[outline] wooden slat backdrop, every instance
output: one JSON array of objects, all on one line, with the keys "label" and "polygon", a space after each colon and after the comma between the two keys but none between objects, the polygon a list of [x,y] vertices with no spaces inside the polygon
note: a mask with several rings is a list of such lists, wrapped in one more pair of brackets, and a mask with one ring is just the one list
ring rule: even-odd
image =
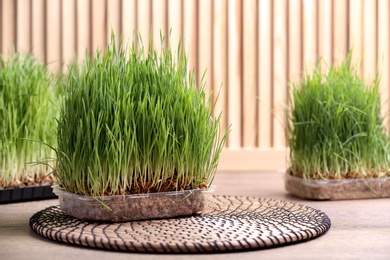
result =
[{"label": "wooden slat backdrop", "polygon": [[215,99],[220,94],[215,113],[223,111],[221,123],[223,131],[231,124],[232,130],[221,158],[220,171],[271,170],[285,170],[288,152],[284,130],[283,109],[289,98],[289,82],[299,80],[304,69],[310,71],[320,56],[329,64],[345,56],[350,49],[354,48],[354,61],[362,63],[361,73],[369,80],[377,74],[381,74],[382,112],[386,116],[390,110],[389,100],[390,92],[390,45],[389,41],[390,21],[390,6],[388,0],[191,0],[0,0],[0,52],[6,57],[12,48],[21,51],[30,51],[47,64],[51,71],[66,71],[66,64],[76,60],[81,61],[86,53],[92,54],[96,48],[102,49],[109,42],[111,29],[115,31],[117,38],[121,34],[125,40],[132,39],[134,30],[141,32],[145,46],[153,34],[155,47],[159,47],[160,32],[165,36],[170,34],[169,43],[175,46],[182,35],[188,55],[190,68],[196,70],[199,81],[207,68],[205,79],[209,93]]}]

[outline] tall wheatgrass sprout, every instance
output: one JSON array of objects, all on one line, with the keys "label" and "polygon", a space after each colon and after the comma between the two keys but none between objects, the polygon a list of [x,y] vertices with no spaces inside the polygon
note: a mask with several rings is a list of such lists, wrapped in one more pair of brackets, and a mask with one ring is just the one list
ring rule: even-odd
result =
[{"label": "tall wheatgrass sprout", "polygon": [[69,192],[85,195],[97,196],[136,193],[168,191],[209,187],[214,177],[217,168],[219,156],[227,134],[220,136],[220,117],[214,118],[212,111],[214,104],[206,98],[204,87],[198,89],[194,74],[187,71],[187,59],[180,44],[176,55],[168,48],[157,51],[150,48],[147,52],[142,45],[136,49],[134,44],[130,47],[115,43],[114,37],[104,52],[97,51],[93,59],[86,56],[85,62],[80,66],[71,68],[65,88],[65,96],[60,108],[57,137],[58,138],[56,175],[60,186]]},{"label": "tall wheatgrass sprout", "polygon": [[[45,65],[40,63],[33,55],[15,52],[11,54],[8,59],[0,55],[0,189],[36,185],[43,181],[53,170],[45,164],[39,164],[53,158],[55,154],[48,146],[41,144],[44,143],[53,146],[57,143],[55,134],[56,124],[55,118],[57,110],[54,108],[53,103],[55,97],[54,90],[54,79],[52,75],[47,72]],[[31,140],[39,140],[39,142]]]},{"label": "tall wheatgrass sprout", "polygon": [[290,151],[290,174],[307,179],[330,179],[390,176],[390,150],[388,136],[382,124],[382,118],[380,114],[379,77],[370,84],[366,84],[362,78],[358,76],[357,72],[351,61],[352,52],[347,57],[340,66],[331,66],[325,76],[319,62],[313,73],[304,76],[301,86],[293,84],[293,101],[290,108],[290,123],[288,128]]}]

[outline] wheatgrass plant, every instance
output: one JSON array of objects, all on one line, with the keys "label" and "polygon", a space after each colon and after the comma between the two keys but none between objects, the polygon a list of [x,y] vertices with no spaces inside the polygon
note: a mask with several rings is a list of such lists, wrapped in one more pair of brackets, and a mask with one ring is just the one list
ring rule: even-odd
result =
[{"label": "wheatgrass plant", "polygon": [[312,73],[304,76],[301,85],[293,84],[293,101],[289,109],[290,115],[287,131],[289,136],[291,172],[292,175],[302,177],[306,179],[331,179],[377,177],[390,176],[389,156],[390,152],[387,133],[382,125],[382,119],[380,115],[379,78],[374,79],[371,84],[365,84],[364,80],[358,76],[356,68],[351,62],[351,52],[339,67],[332,66],[325,76],[322,71],[320,62]]},{"label": "wheatgrass plant", "polygon": [[0,56],[0,189],[29,186],[34,185],[40,185],[36,182],[45,182],[46,178],[53,170],[44,163],[54,158],[55,154],[48,146],[42,144],[41,142],[51,145],[56,145],[56,138],[55,134],[56,126],[55,116],[57,111],[54,107],[53,102],[55,97],[54,92],[54,76],[47,72],[45,65],[40,63],[33,55],[18,52],[14,52],[7,58]]},{"label": "wheatgrass plant", "polygon": [[137,49],[133,43],[131,47],[118,43],[113,39],[104,52],[97,51],[92,60],[87,55],[82,66],[71,68],[65,91],[65,97],[60,107],[60,114],[58,122],[58,138],[56,175],[60,186],[69,192],[83,195],[98,196],[138,193],[171,191],[209,187],[214,177],[217,168],[219,156],[227,134],[220,138],[220,117],[214,118],[212,112],[214,104],[206,99],[204,85],[199,90],[193,73],[189,73],[187,66],[187,59],[180,43],[176,54],[169,48],[157,51],[151,48],[146,52],[141,43]]}]

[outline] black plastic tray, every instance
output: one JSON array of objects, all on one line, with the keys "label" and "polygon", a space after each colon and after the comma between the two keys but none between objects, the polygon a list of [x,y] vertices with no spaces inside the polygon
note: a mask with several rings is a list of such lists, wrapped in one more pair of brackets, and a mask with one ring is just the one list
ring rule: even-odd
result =
[{"label": "black plastic tray", "polygon": [[26,201],[40,200],[45,199],[50,199],[57,198],[59,197],[52,192],[52,187],[48,185],[44,186],[40,186],[20,188],[16,188],[10,189],[0,190],[0,204],[19,202]]}]

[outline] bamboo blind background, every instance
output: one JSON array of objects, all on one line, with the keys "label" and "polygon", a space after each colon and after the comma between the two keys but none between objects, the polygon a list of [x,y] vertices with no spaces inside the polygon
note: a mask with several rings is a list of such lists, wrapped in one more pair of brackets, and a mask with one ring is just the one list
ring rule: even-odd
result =
[{"label": "bamboo blind background", "polygon": [[207,71],[205,77],[208,91],[215,97],[219,90],[216,113],[223,111],[222,117],[223,131],[230,123],[232,130],[220,161],[220,170],[282,170],[286,168],[287,148],[283,122],[283,109],[288,100],[289,82],[299,80],[303,69],[310,70],[320,56],[329,64],[340,60],[353,47],[356,61],[362,63],[361,72],[367,79],[381,73],[382,111],[385,116],[389,113],[390,57],[389,33],[390,29],[390,9],[389,0],[182,0],[0,0],[0,52],[6,56],[12,48],[23,51],[30,51],[47,63],[51,71],[66,70],[66,64],[76,59],[81,61],[86,51],[91,54],[98,46],[101,50],[110,39],[111,28],[125,39],[132,39],[133,30],[140,32],[144,42],[148,42],[149,35],[158,40],[161,34],[170,35],[167,41],[176,47],[181,35],[189,57],[190,68],[196,69],[199,79]]}]

